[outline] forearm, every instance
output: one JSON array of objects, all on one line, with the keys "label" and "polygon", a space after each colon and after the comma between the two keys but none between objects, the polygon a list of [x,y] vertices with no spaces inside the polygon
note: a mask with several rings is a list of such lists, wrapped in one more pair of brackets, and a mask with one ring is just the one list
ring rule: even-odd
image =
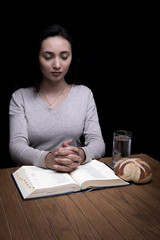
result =
[{"label": "forearm", "polygon": [[20,142],[22,143],[14,142],[10,142],[9,147],[11,157],[17,164],[22,165],[33,165],[41,167],[45,167],[45,158],[48,153],[48,151],[41,151],[37,149],[30,147],[24,143]]},{"label": "forearm", "polygon": [[88,143],[83,147],[82,148],[85,153],[85,157],[86,155],[84,163],[91,161],[93,159],[98,159],[104,156],[105,152],[105,145],[104,141],[100,139],[99,141],[95,140],[96,141],[91,141]]}]

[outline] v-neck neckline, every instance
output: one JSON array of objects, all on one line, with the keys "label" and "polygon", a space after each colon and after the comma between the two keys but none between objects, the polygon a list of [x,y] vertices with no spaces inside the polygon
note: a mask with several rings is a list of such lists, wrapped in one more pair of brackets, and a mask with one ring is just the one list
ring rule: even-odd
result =
[{"label": "v-neck neckline", "polygon": [[39,101],[39,102],[44,108],[50,112],[54,112],[58,110],[60,107],[61,109],[61,105],[62,107],[65,102],[66,102],[70,95],[72,91],[74,84],[72,84],[70,89],[68,93],[64,99],[59,105],[54,108],[50,108],[50,107],[41,97],[37,92],[37,97]]}]

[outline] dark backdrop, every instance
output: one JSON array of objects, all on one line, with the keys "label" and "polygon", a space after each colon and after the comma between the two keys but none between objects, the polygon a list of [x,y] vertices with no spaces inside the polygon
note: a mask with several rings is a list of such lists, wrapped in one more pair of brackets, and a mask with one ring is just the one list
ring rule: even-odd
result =
[{"label": "dark backdrop", "polygon": [[8,144],[9,137],[8,110],[9,101],[12,93],[17,86],[16,82],[23,85],[29,81],[31,72],[31,59],[34,42],[37,33],[40,28],[48,24],[55,23],[59,23],[71,30],[80,45],[82,62],[82,67],[80,77],[82,83],[90,87],[94,94],[96,102],[103,135],[106,145],[106,156],[111,156],[112,152],[112,134],[115,129],[124,129],[132,131],[133,136],[132,143],[132,153],[146,153],[160,161],[158,134],[159,130],[159,101],[158,84],[159,76],[157,58],[157,38],[158,34],[157,27],[157,17],[156,12],[148,6],[146,10],[143,6],[131,9],[129,6],[127,11],[122,8],[109,8],[101,15],[101,10],[95,9],[93,13],[90,9],[85,12],[80,11],[78,15],[76,14],[77,6],[74,7],[71,14],[64,10],[65,15],[60,10],[55,17],[55,9],[48,6],[47,11],[44,9],[37,11],[30,8],[27,10],[23,8],[16,12],[8,13],[8,21],[5,21],[1,29],[2,33],[2,38],[1,51],[3,55],[1,66],[1,92],[2,126],[1,137],[2,141],[1,150],[3,157],[1,157],[1,166],[4,167],[14,165],[9,157]]}]

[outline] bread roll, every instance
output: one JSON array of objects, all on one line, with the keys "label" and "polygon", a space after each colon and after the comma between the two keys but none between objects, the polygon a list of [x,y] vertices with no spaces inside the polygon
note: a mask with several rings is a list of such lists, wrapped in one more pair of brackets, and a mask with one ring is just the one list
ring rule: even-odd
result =
[{"label": "bread roll", "polygon": [[126,181],[132,181],[136,183],[146,183],[150,181],[152,177],[152,172],[150,167],[148,163],[143,160],[139,158],[121,158],[121,159],[117,161],[114,167],[115,174],[121,178]]}]

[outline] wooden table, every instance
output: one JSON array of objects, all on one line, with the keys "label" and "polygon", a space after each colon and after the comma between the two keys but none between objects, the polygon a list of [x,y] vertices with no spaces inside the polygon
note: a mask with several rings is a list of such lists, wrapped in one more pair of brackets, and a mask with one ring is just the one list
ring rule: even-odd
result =
[{"label": "wooden table", "polygon": [[[142,185],[132,184],[129,186],[103,189],[84,193],[53,197],[30,200],[22,200],[22,199],[10,174],[17,169],[15,168],[0,169],[0,240],[14,239],[19,240],[47,240],[51,239],[72,240],[76,240],[80,239],[85,240],[101,239],[118,240],[125,239],[148,240],[160,239],[160,163],[147,155],[144,154],[134,155],[140,157],[149,163],[152,169],[153,177],[150,183]],[[102,161],[111,164],[111,158],[103,158]]]}]

